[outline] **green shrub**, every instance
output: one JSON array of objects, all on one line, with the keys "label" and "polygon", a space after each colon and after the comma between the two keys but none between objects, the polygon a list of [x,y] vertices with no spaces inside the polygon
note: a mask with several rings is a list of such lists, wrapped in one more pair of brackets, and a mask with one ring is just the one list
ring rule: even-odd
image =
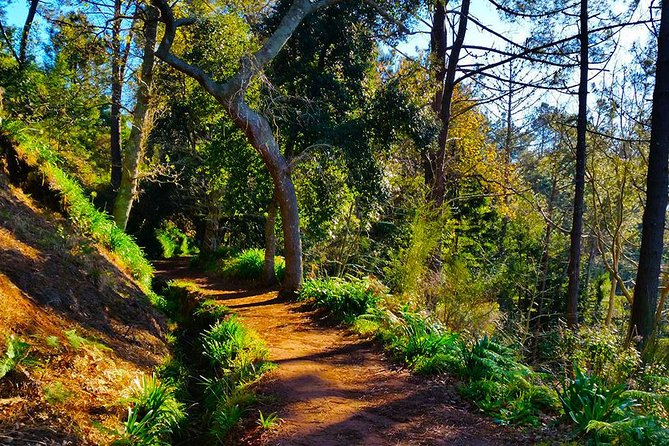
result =
[{"label": "green shrub", "polygon": [[236,316],[233,315],[224,320],[220,320],[202,334],[203,355],[208,358],[216,376],[209,379],[203,378],[204,389],[203,404],[209,414],[209,435],[221,443],[241,418],[245,409],[255,401],[255,395],[248,390],[248,385],[256,380],[273,366],[266,361],[268,350],[255,333],[244,326]]},{"label": "green shrub", "polygon": [[204,300],[196,307],[193,313],[193,318],[198,327],[209,327],[215,324],[229,314],[231,310],[227,307],[214,300]]},{"label": "green shrub", "polygon": [[213,366],[221,369],[224,374],[235,381],[245,381],[255,379],[267,369],[267,362],[268,350],[264,343],[255,333],[244,326],[237,316],[233,315],[218,322],[201,335],[204,356],[208,358]]},{"label": "green shrub", "polygon": [[[264,265],[264,249],[248,249],[235,256],[224,263],[221,272],[224,277],[245,280],[256,280],[262,277]],[[275,257],[275,275],[281,282],[285,274],[285,260],[281,257]]]},{"label": "green shrub", "polygon": [[6,350],[4,356],[0,360],[0,379],[1,379],[14,369],[27,357],[29,346],[29,344],[21,340],[19,337],[12,335],[7,338],[6,343]]},{"label": "green shrub", "polygon": [[559,395],[565,413],[575,424],[578,432],[585,435],[597,444],[612,442],[616,444],[662,444],[669,439],[669,434],[665,427],[657,419],[640,414],[636,409],[640,406],[627,390],[627,386],[623,384],[607,384],[602,378],[584,373],[579,367],[574,366],[575,378],[568,381]]},{"label": "green shrub", "polygon": [[626,346],[623,337],[616,332],[604,327],[595,327],[591,328],[583,327],[577,332],[570,330],[563,330],[558,356],[562,359],[564,369],[574,364],[589,375],[593,375],[611,384],[621,383],[629,379],[639,368],[641,364],[641,359],[637,350],[632,346]]},{"label": "green shrub", "polygon": [[520,362],[518,354],[512,349],[485,337],[468,346],[463,343],[461,347],[463,362],[458,374],[467,381],[459,388],[464,397],[474,400],[478,407],[501,422],[510,423],[538,425],[541,411],[553,411],[557,409],[558,402],[554,391],[543,384],[542,377]]},{"label": "green shrub", "polygon": [[461,361],[459,353],[459,336],[446,330],[439,322],[420,314],[409,311],[406,306],[397,315],[390,310],[372,309],[369,313],[358,318],[355,323],[356,330],[362,334],[372,335],[382,342],[394,357],[406,364],[414,371],[424,374],[435,374],[458,368]]},{"label": "green shrub", "polygon": [[185,418],[184,406],[176,400],[173,394],[173,389],[164,384],[154,376],[150,377],[144,377],[136,382],[136,388],[129,400],[132,406],[128,411],[128,416],[124,424],[124,430],[114,444],[119,445],[144,445],[148,446],[161,445],[169,445],[171,437],[176,431]]},{"label": "green shrub", "polygon": [[353,323],[356,317],[375,307],[380,298],[377,285],[369,278],[358,279],[350,278],[346,279],[338,278],[327,278],[323,279],[310,279],[305,282],[298,296],[299,300],[307,301],[317,307],[327,309],[329,313],[336,321]]},{"label": "green shrub", "polygon": [[155,234],[157,240],[161,246],[163,258],[170,258],[176,255],[179,256],[185,256],[195,253],[196,249],[193,245],[192,239],[178,228],[175,223],[169,220],[164,222],[156,229]]}]

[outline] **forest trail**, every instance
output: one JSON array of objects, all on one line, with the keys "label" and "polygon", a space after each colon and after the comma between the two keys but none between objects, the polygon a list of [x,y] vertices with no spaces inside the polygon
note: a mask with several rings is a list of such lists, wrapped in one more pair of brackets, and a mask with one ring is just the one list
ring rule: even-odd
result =
[{"label": "forest trail", "polygon": [[270,407],[262,407],[264,415],[275,411],[283,421],[276,430],[247,438],[245,444],[338,446],[343,445],[457,445],[468,446],[533,444],[526,436],[510,428],[497,425],[489,419],[477,414],[459,399],[452,383],[415,376],[395,366],[371,343],[340,327],[325,327],[318,323],[313,312],[305,310],[302,304],[279,299],[276,290],[252,289],[236,286],[189,268],[187,260],[156,262],[157,275],[167,279],[185,279],[197,283],[209,299],[216,299],[237,314],[264,339],[270,349],[270,360],[279,366],[262,380],[259,391],[272,396]]}]

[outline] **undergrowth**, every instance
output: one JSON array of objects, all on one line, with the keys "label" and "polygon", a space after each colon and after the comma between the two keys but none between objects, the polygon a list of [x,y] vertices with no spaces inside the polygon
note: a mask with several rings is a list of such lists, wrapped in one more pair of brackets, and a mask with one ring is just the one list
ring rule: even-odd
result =
[{"label": "undergrowth", "polygon": [[[203,444],[225,444],[230,434],[247,412],[249,407],[257,398],[250,386],[274,366],[267,361],[268,350],[260,338],[250,330],[226,307],[205,298],[196,283],[178,280],[169,282],[164,290],[167,314],[173,322],[172,333],[174,356],[156,370],[164,388],[190,408],[188,414],[176,424],[181,426],[180,430],[170,429],[166,432],[159,431],[154,437],[173,437],[175,442],[197,439]],[[127,421],[140,430],[144,424],[139,415],[132,418],[130,411]]]},{"label": "undergrowth", "polygon": [[48,144],[41,141],[36,135],[28,134],[27,129],[17,122],[7,120],[2,123],[2,129],[10,134],[17,143],[16,148],[17,152],[28,165],[38,170],[51,189],[58,193],[61,198],[69,219],[78,230],[110,249],[130,272],[133,278],[138,282],[151,299],[150,287],[153,269],[144,254],[133,238],[120,229],[107,214],[96,209],[80,184],[69,175],[60,167],[62,162],[56,152],[50,148]]},{"label": "undergrowth", "polygon": [[170,445],[173,436],[186,417],[184,405],[175,398],[173,388],[167,385],[154,376],[144,377],[135,382],[135,387],[131,396],[127,401],[132,404],[128,411],[128,415],[118,439],[112,444],[116,446],[127,445],[157,446]]},{"label": "undergrowth", "polygon": [[[264,259],[264,249],[248,249],[228,259],[223,261],[219,268],[219,272],[225,277],[234,279],[249,280],[261,279],[263,273]],[[285,262],[283,258],[277,256],[275,259],[275,275],[279,281],[283,280],[285,273]]]},{"label": "undergrowth", "polygon": [[163,258],[171,258],[175,256],[185,256],[197,253],[197,250],[193,244],[191,237],[190,237],[178,228],[174,222],[167,220],[162,223],[155,231],[155,236],[161,247],[161,254]]},{"label": "undergrowth", "polygon": [[375,307],[382,294],[382,286],[371,278],[357,279],[353,278],[345,279],[333,277],[334,278],[314,279],[306,280],[298,295],[298,299],[309,303],[313,306],[326,309],[335,320],[349,323],[353,323],[357,317]]},{"label": "undergrowth", "polygon": [[12,336],[7,337],[6,344],[6,349],[4,354],[0,359],[0,380],[13,370],[26,358],[30,347],[28,343],[25,342],[17,336],[12,335]]},{"label": "undergrowth", "polygon": [[538,425],[542,411],[555,412],[559,407],[556,393],[544,383],[544,377],[522,364],[519,355],[512,349],[486,337],[472,342],[451,331],[436,319],[426,314],[412,311],[407,304],[399,308],[390,308],[383,289],[369,279],[354,279],[328,278],[306,280],[299,297],[318,307],[327,309],[333,318],[353,325],[354,329],[363,335],[377,339],[395,359],[405,364],[414,372],[424,374],[451,373],[463,379],[459,389],[462,395],[474,401],[479,408],[504,424],[510,423]]},{"label": "undergrowth", "polygon": [[255,395],[247,388],[264,373],[272,368],[272,364],[267,362],[268,351],[265,345],[255,333],[245,327],[236,316],[232,315],[220,321],[202,334],[203,354],[209,361],[214,373],[209,379],[203,379],[204,393],[204,404],[209,413],[208,434],[217,441],[223,441],[240,420],[248,406],[256,400]]}]

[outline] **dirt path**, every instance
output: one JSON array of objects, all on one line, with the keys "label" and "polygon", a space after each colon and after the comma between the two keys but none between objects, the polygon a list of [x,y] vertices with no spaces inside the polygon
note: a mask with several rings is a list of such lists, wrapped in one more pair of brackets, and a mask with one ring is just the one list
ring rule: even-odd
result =
[{"label": "dirt path", "polygon": [[276,411],[283,422],[276,431],[253,441],[265,445],[316,445],[320,446],[377,445],[518,445],[531,444],[527,437],[512,429],[496,425],[489,419],[479,415],[461,401],[452,385],[447,382],[416,377],[390,363],[374,346],[341,328],[323,327],[315,322],[312,313],[304,311],[300,304],[278,300],[276,291],[244,289],[232,289],[223,282],[188,269],[183,261],[157,264],[158,273],[164,277],[189,279],[199,284],[210,298],[215,298],[235,312],[266,341],[270,349],[270,359],[279,366],[261,383],[261,391],[277,397],[267,412]]}]

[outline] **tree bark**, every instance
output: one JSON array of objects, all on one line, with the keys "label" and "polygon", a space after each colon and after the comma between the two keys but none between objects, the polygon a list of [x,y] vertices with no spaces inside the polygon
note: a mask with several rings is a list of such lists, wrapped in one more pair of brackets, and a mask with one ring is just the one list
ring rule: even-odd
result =
[{"label": "tree bark", "polygon": [[428,150],[426,158],[426,180],[430,189],[430,197],[436,208],[440,208],[443,204],[445,199],[447,176],[446,167],[447,155],[446,151],[447,147],[452,101],[456,85],[456,77],[460,54],[463,46],[468,24],[470,0],[463,0],[460,10],[458,29],[448,57],[448,64],[445,63],[446,51],[446,16],[445,3],[440,0],[436,2],[431,33],[432,56],[436,69],[435,80],[438,84],[432,107],[441,122],[441,127],[438,138],[436,150]]},{"label": "tree bark", "polygon": [[122,162],[122,175],[115,200],[113,214],[115,222],[120,228],[125,229],[129,218],[133,203],[136,197],[138,186],[138,178],[139,170],[146,148],[147,141],[153,125],[153,112],[151,103],[152,95],[153,73],[155,58],[154,50],[156,45],[158,12],[153,6],[147,6],[144,27],[144,44],[141,68],[138,83],[136,104],[133,116],[133,123],[128,143],[124,151]]},{"label": "tree bark", "polygon": [[614,312],[617,283],[617,279],[614,274],[610,273],[610,278],[611,286],[609,294],[609,298],[607,314],[605,324],[608,328],[611,324]]},{"label": "tree bark", "polygon": [[585,178],[587,107],[588,60],[588,0],[581,0],[580,21],[580,64],[579,100],[577,124],[576,161],[574,205],[571,231],[570,236],[570,252],[568,269],[567,314],[567,326],[574,329],[578,324],[578,300],[580,280],[581,241],[583,221]]},{"label": "tree bark", "polygon": [[669,2],[665,1],[662,5],[660,30],[658,40],[658,51],[656,69],[656,75],[651,116],[651,129],[646,187],[646,200],[642,223],[642,236],[633,302],[628,335],[628,340],[639,340],[640,347],[644,345],[653,334],[655,329],[655,317],[663,251],[665,216],[667,207],[669,140]]},{"label": "tree bark", "polygon": [[19,52],[18,61],[20,66],[23,67],[27,62],[27,49],[29,41],[29,36],[36,12],[39,0],[31,0],[29,9],[28,14],[23,27],[22,32],[21,38],[19,46]]},{"label": "tree bark", "polygon": [[279,146],[274,137],[268,120],[248,106],[241,95],[237,95],[223,102],[236,125],[243,130],[252,146],[256,149],[261,156],[272,178],[281,217],[284,240],[284,255],[286,263],[285,275],[282,285],[282,294],[292,294],[297,292],[301,286],[303,273],[302,260],[302,250],[297,199],[291,176],[289,163],[281,154]]},{"label": "tree bark", "polygon": [[250,108],[245,101],[244,94],[253,78],[275,57],[305,17],[319,9],[337,2],[339,0],[295,0],[276,29],[266,40],[259,50],[240,61],[241,65],[237,72],[224,83],[217,82],[210,75],[200,68],[192,65],[170,52],[178,27],[193,22],[194,19],[175,19],[171,8],[166,0],[152,0],[154,5],[160,10],[162,20],[166,25],[162,40],[157,51],[156,55],[174,68],[197,80],[207,92],[225,107],[233,121],[246,135],[250,143],[261,156],[271,176],[282,221],[282,229],[285,241],[284,252],[286,267],[282,290],[283,294],[295,294],[302,285],[302,249],[297,198],[291,176],[290,165],[281,153],[268,120],[263,116]]},{"label": "tree bark", "polygon": [[110,119],[111,181],[111,185],[114,192],[118,190],[121,182],[122,174],[121,122],[122,80],[123,82],[122,67],[121,40],[121,6],[122,0],[114,0],[114,14],[112,28],[111,46],[112,54],[111,104]]},{"label": "tree bark", "polygon": [[276,236],[275,229],[277,210],[277,202],[275,194],[269,204],[267,212],[267,217],[264,230],[265,250],[263,277],[263,282],[267,285],[273,285],[277,279],[275,272]]}]

